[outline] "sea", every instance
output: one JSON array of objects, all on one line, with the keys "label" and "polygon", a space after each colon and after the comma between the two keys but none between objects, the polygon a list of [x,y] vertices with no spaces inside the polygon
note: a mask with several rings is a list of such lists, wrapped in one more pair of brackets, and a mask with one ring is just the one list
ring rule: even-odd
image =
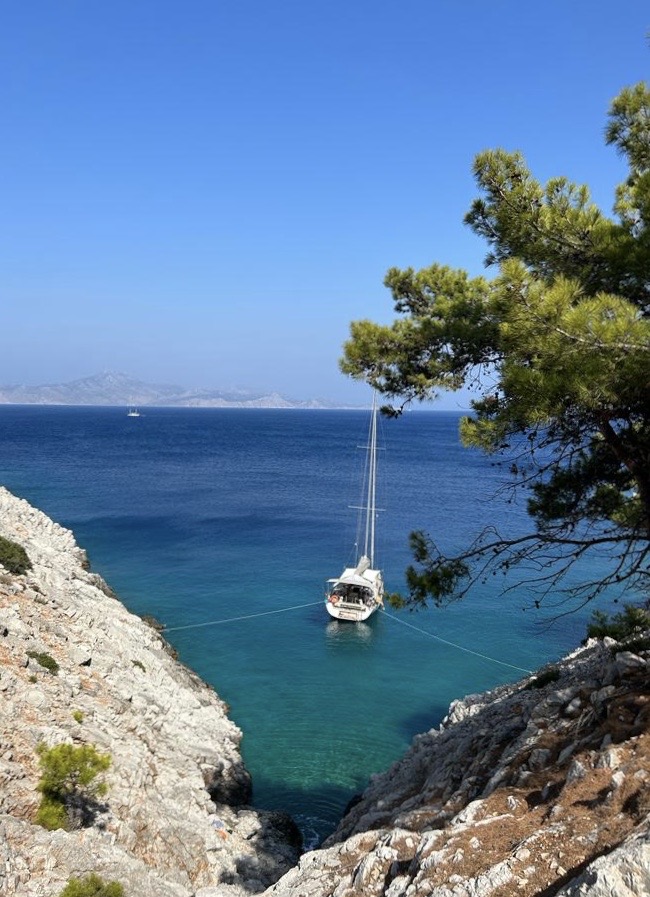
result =
[{"label": "sea", "polygon": [[[224,409],[144,408],[139,418],[127,417],[127,408],[0,406],[0,483],[71,530],[88,554],[92,569],[103,576],[130,611],[158,619],[180,659],[213,686],[230,707],[230,716],[243,731],[242,754],[253,780],[253,802],[257,807],[287,811],[298,821],[307,846],[314,846],[334,829],[349,801],[364,789],[371,775],[387,769],[408,747],[415,735],[440,725],[452,700],[517,680],[577,646],[586,633],[587,609],[566,616],[534,610],[529,586],[492,576],[447,608],[377,612],[366,624],[331,621],[324,606],[324,583],[354,561],[360,493],[369,418],[366,410]],[[396,419],[381,419],[379,430],[377,557],[389,591],[404,592],[410,530],[422,530],[447,552],[461,549],[486,525],[515,535],[527,527],[525,504],[507,500],[504,468],[481,452],[461,447],[458,434],[460,411],[409,412]]]}]

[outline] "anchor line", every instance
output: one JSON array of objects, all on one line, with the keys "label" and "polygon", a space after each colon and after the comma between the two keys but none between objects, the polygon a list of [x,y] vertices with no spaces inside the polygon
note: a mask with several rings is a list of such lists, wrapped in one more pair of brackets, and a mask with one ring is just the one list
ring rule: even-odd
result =
[{"label": "anchor line", "polygon": [[[322,601],[316,601],[294,606],[223,619],[171,627],[165,626],[161,632],[165,633],[200,628],[247,620],[309,607],[319,605]],[[475,651],[466,647],[450,641],[411,624],[384,610],[384,616],[417,632],[449,646],[497,664],[525,673],[532,674],[531,670],[497,659],[483,653]]]},{"label": "anchor line", "polygon": [[163,632],[170,632],[198,628],[251,619],[268,615],[277,614],[293,610],[317,605],[323,603],[320,601],[319,601],[263,612],[218,620],[180,626],[170,627],[164,626]]},{"label": "anchor line", "polygon": [[452,647],[481,658],[531,675],[533,671],[516,665],[505,662],[449,641],[411,624],[385,611],[384,612],[385,616],[420,633]]}]

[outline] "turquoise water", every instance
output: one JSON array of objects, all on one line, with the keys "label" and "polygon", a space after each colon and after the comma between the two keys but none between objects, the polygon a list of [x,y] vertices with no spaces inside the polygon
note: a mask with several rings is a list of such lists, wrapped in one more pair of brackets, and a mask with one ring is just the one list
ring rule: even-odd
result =
[{"label": "turquoise water", "polygon": [[[351,560],[357,520],[348,505],[357,503],[369,415],[357,411],[145,409],[141,418],[127,418],[125,409],[0,407],[0,482],[73,530],[95,569],[105,577],[131,611],[153,615],[170,628],[168,636],[183,661],[214,686],[231,707],[231,716],[245,733],[241,750],[253,777],[255,804],[289,811],[298,821],[311,844],[331,831],[349,799],[404,751],[415,734],[438,724],[452,699],[521,677],[523,669],[534,669],[576,645],[585,632],[585,614],[568,617],[550,628],[528,609],[523,589],[502,597],[497,581],[478,588],[471,597],[442,611],[375,615],[367,625],[330,622],[322,602],[324,582]],[[422,527],[446,549],[459,548],[486,523],[517,531],[525,525],[523,509],[494,499],[502,473],[482,455],[458,446],[458,413],[415,412],[381,424],[378,554],[389,590],[401,589],[408,559],[408,530]]]}]

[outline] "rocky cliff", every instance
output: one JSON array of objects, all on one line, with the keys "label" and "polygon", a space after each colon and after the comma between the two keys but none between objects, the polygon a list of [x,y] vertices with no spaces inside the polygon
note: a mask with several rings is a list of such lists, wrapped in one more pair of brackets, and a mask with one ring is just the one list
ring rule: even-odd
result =
[{"label": "rocky cliff", "polygon": [[[267,897],[582,897],[639,897],[650,893],[650,664],[647,640],[625,648],[610,641],[592,642],[533,678],[453,703],[441,727],[417,737],[405,757],[372,781],[321,849],[296,857],[295,831],[286,816],[256,811],[246,805],[250,784],[238,752],[240,734],[217,695],[171,657],[160,635],[120,605],[100,578],[89,572],[71,534],[0,488],[0,534],[25,546],[34,568],[23,576],[0,574],[0,782],[0,893],[25,897],[57,896],[68,878],[92,872],[124,884],[126,897],[238,897],[264,891]],[[112,757],[106,800],[89,828],[50,832],[32,823],[39,800],[37,744],[92,744]],[[57,675],[41,663],[47,655],[58,663]]]},{"label": "rocky cliff", "polygon": [[386,772],[376,777],[321,850],[302,856],[300,864],[268,891],[275,897],[372,897],[534,897],[639,897],[650,894],[650,668],[647,650],[623,651],[611,640],[591,643],[534,678],[454,703],[440,728],[417,737],[407,755]]},{"label": "rocky cliff", "polygon": [[[239,755],[240,730],[228,719],[226,706],[212,689],[172,658],[161,636],[141,619],[129,613],[100,578],[86,569],[84,552],[76,546],[73,535],[24,502],[0,488],[0,535],[24,546],[34,567],[23,576],[0,573],[0,891],[6,897],[48,897],[59,893],[69,878],[92,873],[124,883],[126,894],[168,897],[239,897],[263,890],[297,861],[299,837],[289,818],[248,808],[251,781]],[[111,757],[106,799],[90,828],[49,832],[32,823],[40,800],[37,744],[50,746],[63,743],[90,744]]]}]

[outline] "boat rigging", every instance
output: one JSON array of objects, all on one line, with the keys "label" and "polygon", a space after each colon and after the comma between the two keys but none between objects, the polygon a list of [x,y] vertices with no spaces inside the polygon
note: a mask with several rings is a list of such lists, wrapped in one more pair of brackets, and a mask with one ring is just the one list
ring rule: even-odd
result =
[{"label": "boat rigging", "polygon": [[377,420],[378,410],[376,393],[373,398],[368,441],[366,467],[367,472],[365,504],[359,509],[362,513],[365,533],[363,554],[357,556],[356,566],[345,568],[339,577],[327,580],[325,604],[328,614],[335,619],[356,622],[367,620],[378,609],[383,606],[384,588],[382,571],[375,567],[376,484],[377,468]]}]

